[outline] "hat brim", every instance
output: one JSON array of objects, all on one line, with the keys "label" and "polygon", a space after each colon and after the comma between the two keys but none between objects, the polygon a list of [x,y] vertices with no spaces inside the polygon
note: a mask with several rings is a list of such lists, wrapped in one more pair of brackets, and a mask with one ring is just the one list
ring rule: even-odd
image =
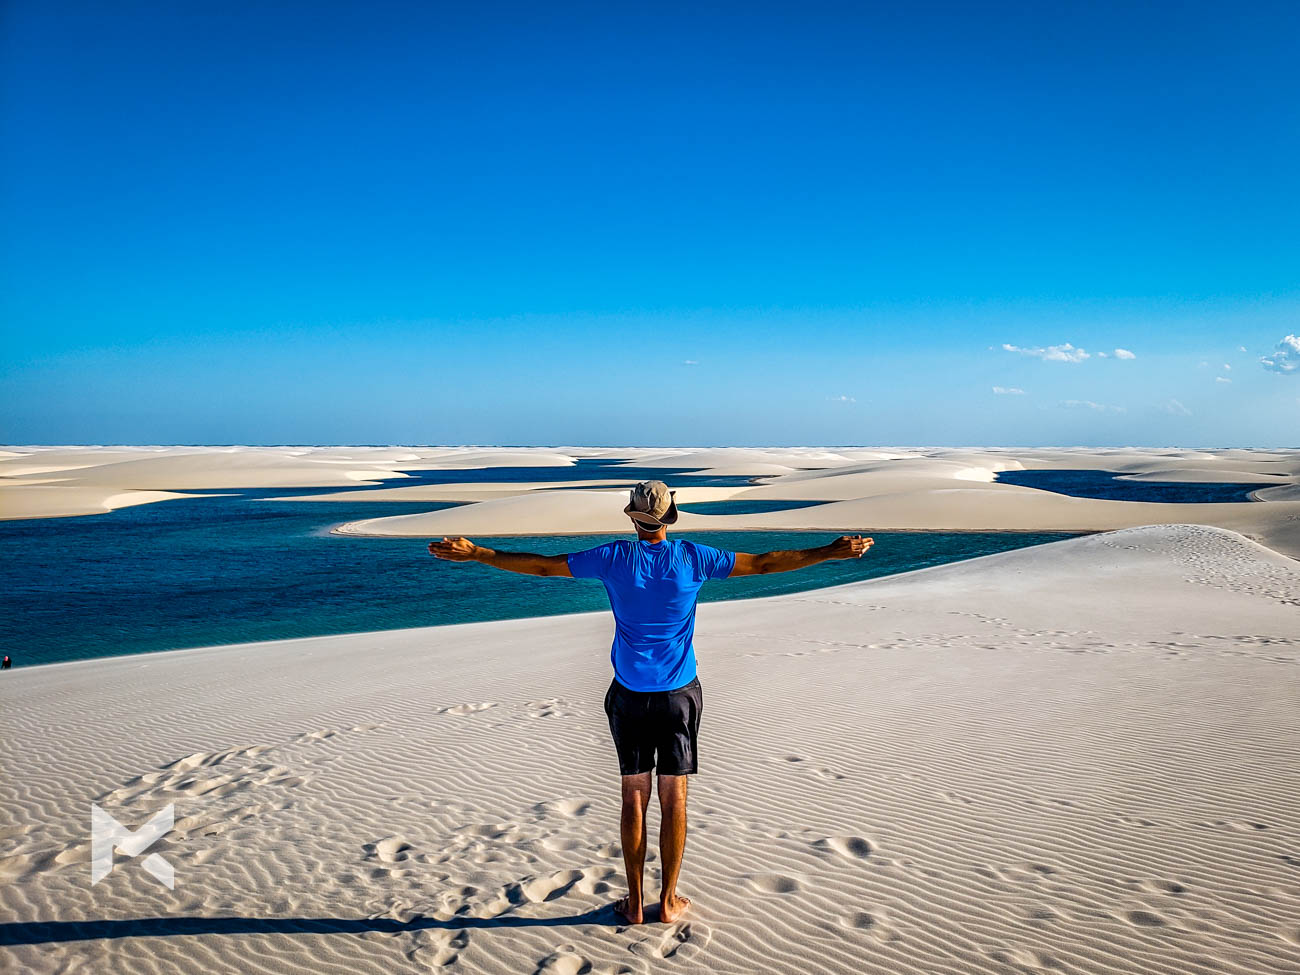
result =
[{"label": "hat brim", "polygon": [[624,512],[636,521],[646,527],[652,529],[674,524],[678,519],[678,510],[675,503],[675,499],[671,499],[669,508],[662,519],[657,519],[648,512],[640,511],[633,508],[631,503],[625,506]]}]

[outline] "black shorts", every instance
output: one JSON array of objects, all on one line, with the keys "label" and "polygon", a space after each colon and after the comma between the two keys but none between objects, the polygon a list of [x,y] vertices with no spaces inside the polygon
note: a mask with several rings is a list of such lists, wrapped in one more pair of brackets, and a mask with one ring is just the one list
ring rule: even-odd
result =
[{"label": "black shorts", "polygon": [[660,775],[696,774],[698,765],[697,740],[702,704],[702,691],[698,678],[677,689],[657,692],[636,692],[625,687],[616,680],[612,681],[605,697],[605,707],[622,775],[642,774],[656,768]]}]

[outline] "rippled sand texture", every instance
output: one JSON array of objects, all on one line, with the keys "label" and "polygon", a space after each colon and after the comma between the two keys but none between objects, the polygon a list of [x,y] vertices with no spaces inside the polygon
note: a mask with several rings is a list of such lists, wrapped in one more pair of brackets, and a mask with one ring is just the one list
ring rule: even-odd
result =
[{"label": "rippled sand texture", "polygon": [[[616,774],[602,707],[613,621],[604,613],[298,640],[47,666],[1,676],[0,968],[15,972],[448,972],[1117,973],[1282,973],[1300,969],[1300,566],[1228,530],[1175,525],[1114,531],[818,592],[700,606],[697,641],[705,696],[701,774],[691,783],[691,827],[681,888],[695,903],[678,923],[620,927],[609,907],[621,889]],[[93,801],[133,827],[174,802],[177,828],[154,848],[176,867],[171,892],[125,856],[99,886],[90,887],[88,826]],[[648,882],[656,890],[659,863],[652,852]]]}]

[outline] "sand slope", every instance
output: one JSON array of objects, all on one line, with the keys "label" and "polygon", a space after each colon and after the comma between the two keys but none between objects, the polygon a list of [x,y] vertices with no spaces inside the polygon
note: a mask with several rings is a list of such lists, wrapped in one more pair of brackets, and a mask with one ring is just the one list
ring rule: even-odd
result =
[{"label": "sand slope", "polygon": [[[612,618],[600,613],[259,644],[16,670],[0,676],[4,827],[0,893],[0,965],[22,972],[516,972],[1147,973],[1280,973],[1300,971],[1300,566],[1224,529],[1174,525],[1094,535],[885,579],[772,598],[700,606],[697,638],[705,696],[701,775],[692,782],[692,826],[681,887],[696,903],[681,923],[617,928],[607,907],[620,887],[615,778],[603,712]],[[92,801],[135,826],[174,801],[178,827],[157,848],[177,869],[172,892],[125,859],[101,885],[89,887],[87,822]],[[537,579],[539,606],[551,587],[581,584],[565,579]]]}]

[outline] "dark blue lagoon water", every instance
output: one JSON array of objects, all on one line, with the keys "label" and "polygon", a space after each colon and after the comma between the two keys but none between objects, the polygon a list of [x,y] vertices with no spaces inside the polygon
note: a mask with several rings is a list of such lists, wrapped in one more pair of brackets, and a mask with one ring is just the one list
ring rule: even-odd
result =
[{"label": "dark blue lagoon water", "polygon": [[1248,493],[1270,485],[1263,483],[1171,482],[1122,480],[1119,473],[1099,470],[1024,470],[1001,472],[995,476],[998,481],[1045,490],[1076,497],[1131,501],[1181,503],[1249,502]]},{"label": "dark blue lagoon water", "polygon": [[[599,479],[637,481],[653,479],[663,480],[671,486],[749,486],[764,482],[765,476],[725,475],[701,475],[694,469],[675,469],[656,467],[618,466],[616,458],[587,458],[576,460],[573,465],[534,467],[501,467],[458,469],[404,470],[408,477],[390,480],[369,487],[373,489],[430,484],[466,483],[533,483],[541,481],[561,482]],[[296,494],[319,493],[300,490]],[[350,490],[367,490],[365,485]]]},{"label": "dark blue lagoon water", "polygon": [[824,502],[800,500],[739,500],[686,503],[678,504],[680,511],[700,514],[715,515],[752,514],[796,509],[813,506]]},{"label": "dark blue lagoon water", "polygon": [[[475,563],[455,564],[433,559],[423,539],[384,539],[331,535],[328,529],[344,521],[433,510],[448,504],[375,502],[282,502],[268,499],[300,490],[167,501],[123,509],[100,516],[0,522],[0,610],[3,620],[3,650],[14,657],[16,666],[230,643],[608,609],[607,597],[599,581],[533,577],[499,571]],[[828,562],[803,571],[711,582],[700,593],[704,601],[775,595],[890,574],[1064,538],[1060,533],[934,533],[875,532],[876,545],[863,560]],[[745,532],[690,532],[689,537],[721,547],[752,552],[825,545],[837,532]],[[475,538],[478,543],[511,550],[555,554],[587,548],[619,536]]]}]

